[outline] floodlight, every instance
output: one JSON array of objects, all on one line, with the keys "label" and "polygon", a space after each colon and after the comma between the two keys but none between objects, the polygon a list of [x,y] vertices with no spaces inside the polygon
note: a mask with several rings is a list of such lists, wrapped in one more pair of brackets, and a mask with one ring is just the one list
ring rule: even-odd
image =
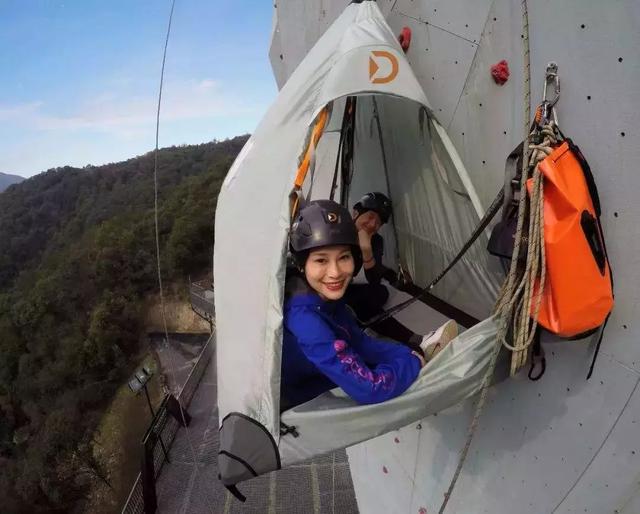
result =
[{"label": "floodlight", "polygon": [[139,381],[137,377],[133,377],[133,378],[129,380],[128,385],[130,389],[133,393],[137,394],[142,390],[143,386],[143,384]]}]

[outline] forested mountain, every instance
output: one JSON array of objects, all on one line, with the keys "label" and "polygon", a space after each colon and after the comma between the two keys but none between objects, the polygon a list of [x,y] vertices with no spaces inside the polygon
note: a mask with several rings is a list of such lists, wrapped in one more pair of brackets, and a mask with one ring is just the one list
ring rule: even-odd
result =
[{"label": "forested mountain", "polygon": [[26,179],[21,176],[10,174],[0,172],[0,192],[2,192],[10,186],[10,185],[21,182]]},{"label": "forested mountain", "polygon": [[[99,474],[101,463],[96,462],[90,448],[91,438],[106,404],[131,371],[131,356],[139,351],[141,298],[157,287],[153,211],[153,152],[119,163],[81,169],[66,167],[49,170],[0,194],[0,495],[3,512],[69,512],[79,509],[92,475]],[[187,274],[210,266],[215,206],[219,189],[231,163],[248,138],[244,136],[225,141],[163,149],[159,154],[159,216],[163,276],[167,281],[186,278]]]}]

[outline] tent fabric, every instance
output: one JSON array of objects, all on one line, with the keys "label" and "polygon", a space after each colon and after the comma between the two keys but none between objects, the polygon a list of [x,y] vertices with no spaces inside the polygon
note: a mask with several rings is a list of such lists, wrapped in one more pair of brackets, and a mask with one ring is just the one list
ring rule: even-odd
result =
[{"label": "tent fabric", "polygon": [[243,415],[234,413],[229,415],[223,420],[219,438],[221,450],[218,461],[218,466],[222,482],[226,485],[233,485],[244,480],[279,469],[281,465],[280,455],[276,443],[266,429],[250,418]]},{"label": "tent fabric", "polygon": [[[315,169],[310,170],[302,190],[309,192],[313,178],[312,198],[327,198],[331,186],[346,96],[357,96],[353,183],[349,191],[351,204],[365,192],[373,190],[389,191],[395,210],[399,255],[395,254],[394,232],[390,224],[384,226],[386,263],[394,267],[398,258],[406,263],[418,285],[425,285],[460,247],[478,221],[481,207],[451,142],[433,116],[429,104],[400,47],[374,1],[349,5],[296,69],[230,169],[219,194],[215,224],[214,270],[218,365],[218,403],[220,419],[236,421],[246,415],[276,441],[284,464],[370,438],[464,399],[478,390],[495,329],[491,320],[471,329],[435,360],[409,391],[392,402],[368,407],[356,406],[337,391],[284,413],[283,418],[297,427],[301,436],[280,435],[280,377],[282,334],[282,312],[289,216],[288,198],[309,131],[322,107],[331,106],[331,117],[316,151]],[[445,299],[481,318],[487,315],[499,282],[485,255],[477,244],[435,291]],[[220,451],[235,455],[250,431],[237,429],[223,421],[224,442]],[[227,486],[245,478],[242,469],[222,457],[221,471],[230,470],[222,479]],[[248,455],[266,469],[274,466],[268,449],[263,452],[251,443]],[[385,171],[381,154],[382,143],[388,160]],[[373,115],[377,106],[382,139]]]},{"label": "tent fabric", "polygon": [[[388,167],[389,191],[386,184],[380,141],[372,115],[374,97],[360,97],[356,131],[354,178],[351,190],[352,205],[362,194],[372,190],[387,192],[393,202],[393,218],[399,237],[400,258],[418,285],[426,286],[451,261],[476,227],[484,211],[472,188],[463,182],[459,166],[461,162],[449,138],[436,119],[418,104],[391,96],[375,96]],[[431,292],[479,320],[487,317],[494,302],[503,274],[498,262],[485,251],[487,239],[482,236],[471,248],[463,258]],[[395,267],[398,257],[394,255],[394,234],[390,223],[383,228],[387,265]]]},{"label": "tent fabric", "polygon": [[[290,433],[280,438],[279,447],[283,466],[294,464],[317,455],[334,451],[400,428],[452,406],[477,393],[488,368],[496,341],[497,326],[493,317],[485,320],[458,336],[423,368],[417,380],[403,395],[381,403],[368,405],[358,405],[340,389],[335,389],[283,413],[282,422],[297,429],[298,437],[293,437]],[[508,355],[502,353],[502,361],[508,362]],[[506,369],[504,365],[497,369]]]},{"label": "tent fabric", "polygon": [[[219,193],[215,224],[216,242],[214,250],[215,295],[220,371],[218,375],[220,417],[236,411],[250,416],[264,425],[276,437],[278,432],[280,345],[285,254],[289,222],[287,196],[290,190],[308,129],[317,113],[329,102],[348,94],[385,93],[408,99],[428,107],[427,100],[402,51],[375,3],[351,4],[322,37],[292,75],[281,91],[230,170]],[[373,50],[388,52],[398,61],[398,74],[391,83],[373,83],[369,78],[371,54]],[[385,59],[381,59],[380,75],[386,76]]]}]

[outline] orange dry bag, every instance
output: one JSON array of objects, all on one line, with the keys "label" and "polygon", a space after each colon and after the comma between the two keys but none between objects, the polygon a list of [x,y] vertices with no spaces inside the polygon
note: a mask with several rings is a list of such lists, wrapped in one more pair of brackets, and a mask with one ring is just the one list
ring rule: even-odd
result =
[{"label": "orange dry bag", "polygon": [[[544,241],[546,257],[546,282],[544,287],[538,319],[539,324],[551,332],[566,338],[576,338],[593,332],[604,324],[613,307],[613,284],[600,219],[600,207],[597,189],[589,166],[579,150],[570,139],[566,139],[538,165],[544,179]],[[532,179],[528,180],[527,185],[531,192]]]}]

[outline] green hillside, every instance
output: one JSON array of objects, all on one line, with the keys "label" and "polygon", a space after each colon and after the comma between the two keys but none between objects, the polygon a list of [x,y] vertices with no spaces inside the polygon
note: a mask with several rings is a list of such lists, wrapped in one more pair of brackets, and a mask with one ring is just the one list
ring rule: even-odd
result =
[{"label": "green hillside", "polygon": [[21,176],[10,174],[0,172],[0,193],[7,189],[10,185],[22,182],[25,179]]},{"label": "green hillside", "polygon": [[[153,210],[153,153],[123,162],[81,169],[67,167],[50,170],[0,193],[0,424],[0,496],[3,500],[2,512],[67,512],[79,510],[92,480],[99,478],[103,464],[91,453],[91,439],[106,407],[135,364],[132,359],[140,353],[142,299],[157,288]],[[167,148],[159,152],[159,213],[163,279],[179,280],[210,266],[215,206],[220,186],[231,163],[246,141],[247,135],[229,140],[198,145]]]}]

